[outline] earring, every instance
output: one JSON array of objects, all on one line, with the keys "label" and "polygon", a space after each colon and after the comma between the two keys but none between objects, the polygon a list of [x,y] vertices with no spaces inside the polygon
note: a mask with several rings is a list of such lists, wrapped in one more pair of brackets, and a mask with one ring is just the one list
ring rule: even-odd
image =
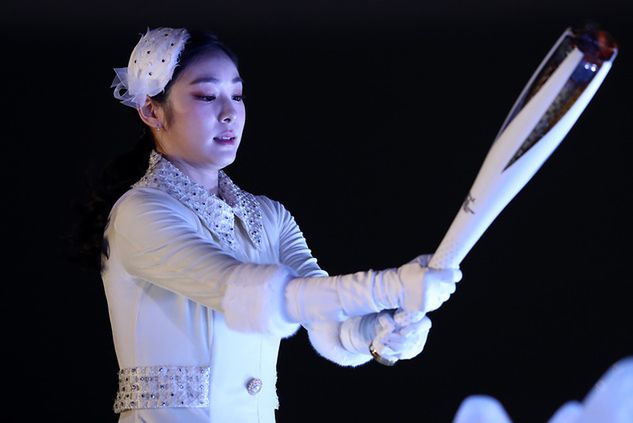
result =
[{"label": "earring", "polygon": [[160,131],[162,128],[159,124],[156,128],[157,131]]}]

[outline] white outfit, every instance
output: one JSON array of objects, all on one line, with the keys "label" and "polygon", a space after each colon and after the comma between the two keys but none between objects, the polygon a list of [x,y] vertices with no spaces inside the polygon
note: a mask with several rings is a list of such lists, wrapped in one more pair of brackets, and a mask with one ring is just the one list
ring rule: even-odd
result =
[{"label": "white outfit", "polygon": [[[277,400],[275,389],[277,356],[280,340],[295,333],[300,326],[288,320],[283,304],[283,290],[288,281],[297,276],[327,276],[314,259],[294,218],[280,203],[263,196],[255,196],[240,189],[220,171],[219,197],[211,194],[183,174],[167,160],[153,151],[147,174],[117,201],[113,208],[104,234],[105,250],[102,274],[110,315],[116,352],[121,371],[115,411],[121,413],[119,422],[153,422],[274,423]],[[372,359],[369,353],[346,347],[355,341],[360,317],[343,322],[322,322],[306,327],[312,344],[321,355],[341,365],[356,366]]]}]

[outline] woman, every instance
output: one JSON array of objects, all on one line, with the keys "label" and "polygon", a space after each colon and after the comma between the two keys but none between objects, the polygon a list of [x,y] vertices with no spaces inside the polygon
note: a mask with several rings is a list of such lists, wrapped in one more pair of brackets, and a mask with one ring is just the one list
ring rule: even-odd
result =
[{"label": "woman", "polygon": [[[156,28],[143,35],[131,55],[128,67],[115,69],[114,94],[122,103],[135,108],[148,131],[137,148],[107,171],[95,213],[109,213],[107,220],[91,217],[97,224],[91,240],[103,241],[101,268],[120,370],[115,412],[120,413],[120,422],[274,422],[277,405],[275,386],[279,341],[305,326],[312,344],[323,357],[344,366],[358,366],[374,358],[384,364],[414,357],[422,351],[431,324],[425,314],[436,309],[449,298],[461,276],[460,269],[433,270],[426,267],[429,256],[422,256],[397,268],[330,277],[318,265],[292,215],[278,202],[263,195],[253,195],[239,188],[223,170],[235,160],[245,122],[243,87],[234,54],[213,35],[179,28]],[[399,308],[412,313],[394,313]]]}]

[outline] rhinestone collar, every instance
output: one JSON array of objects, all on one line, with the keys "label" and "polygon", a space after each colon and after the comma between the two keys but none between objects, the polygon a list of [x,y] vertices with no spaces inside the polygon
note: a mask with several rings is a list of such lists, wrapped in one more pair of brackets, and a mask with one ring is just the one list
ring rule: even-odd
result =
[{"label": "rhinestone collar", "polygon": [[218,237],[223,245],[233,250],[237,249],[237,244],[234,227],[234,217],[237,216],[245,227],[249,238],[257,249],[261,249],[262,223],[262,215],[260,206],[254,195],[240,189],[223,170],[219,171],[219,196],[208,192],[206,188],[190,179],[168,160],[154,150],[150,154],[149,166],[145,174],[133,187],[148,187],[155,188],[168,193],[196,213],[208,229]]}]

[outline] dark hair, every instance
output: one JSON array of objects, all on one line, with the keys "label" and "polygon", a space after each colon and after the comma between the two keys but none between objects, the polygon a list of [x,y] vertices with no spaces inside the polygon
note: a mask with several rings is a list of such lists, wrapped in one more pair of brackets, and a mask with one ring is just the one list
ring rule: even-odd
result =
[{"label": "dark hair", "polygon": [[165,102],[171,87],[178,78],[181,72],[185,69],[195,60],[203,54],[213,51],[222,51],[230,58],[237,67],[238,65],[238,60],[234,52],[221,42],[215,34],[203,31],[195,30],[188,30],[190,37],[187,41],[180,55],[179,62],[174,71],[172,78],[165,88],[162,92],[152,97],[152,99],[162,104]]},{"label": "dark hair", "polygon": [[[141,135],[131,149],[117,156],[105,166],[96,181],[90,182],[82,197],[75,203],[74,212],[79,215],[66,238],[69,260],[86,269],[100,271],[102,253],[107,254],[107,245],[104,245],[103,235],[111,208],[120,196],[142,177],[146,171],[150,154],[155,145],[152,134],[142,122],[141,125]],[[237,65],[237,56],[211,32],[188,29],[189,37],[180,55],[179,62],[174,71],[172,78],[163,91],[151,98],[162,105],[167,101],[171,87],[183,70],[203,54],[213,51],[222,51]]]}]

